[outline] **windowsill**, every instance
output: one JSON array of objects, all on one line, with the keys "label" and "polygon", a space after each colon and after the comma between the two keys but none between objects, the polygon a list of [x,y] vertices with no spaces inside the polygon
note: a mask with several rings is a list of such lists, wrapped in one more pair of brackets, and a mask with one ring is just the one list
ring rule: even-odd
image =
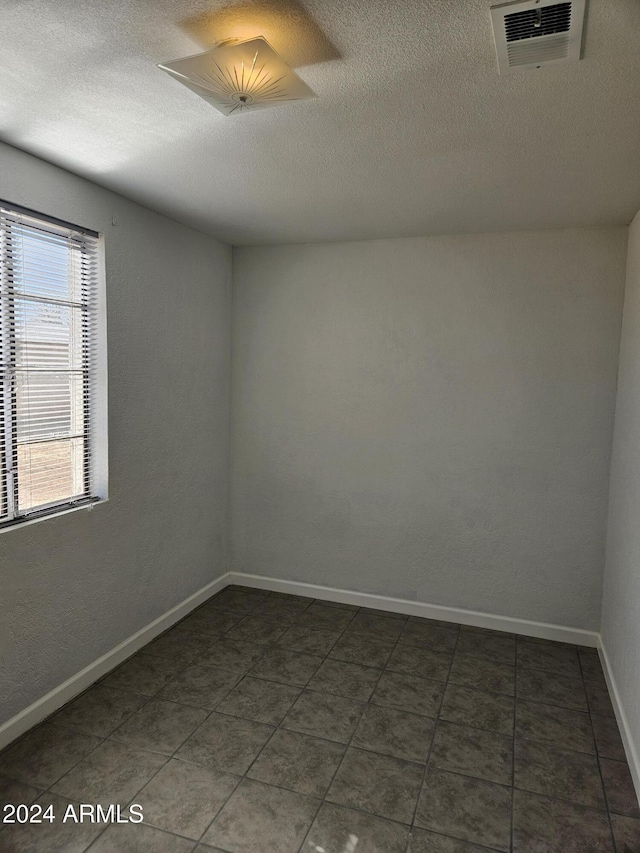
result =
[{"label": "windowsill", "polygon": [[96,507],[107,502],[110,498],[97,498],[91,502],[83,503],[76,506],[70,506],[50,511],[40,515],[34,514],[34,516],[14,521],[16,522],[7,523],[0,527],[0,534],[14,530],[18,530],[38,522],[48,521],[57,517],[71,513],[82,511],[91,511]]}]

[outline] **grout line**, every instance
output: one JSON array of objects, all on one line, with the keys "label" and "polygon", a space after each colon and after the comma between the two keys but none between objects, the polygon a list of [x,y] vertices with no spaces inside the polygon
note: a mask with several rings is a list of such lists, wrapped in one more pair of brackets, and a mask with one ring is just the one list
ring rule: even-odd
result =
[{"label": "grout line", "polygon": [[[192,838],[180,834],[168,829],[158,827],[158,826],[143,821],[138,825],[148,827],[162,834],[165,834],[188,842],[196,846],[199,842]],[[107,824],[101,832],[85,847],[81,853],[88,853],[97,843],[112,824]]]},{"label": "grout line", "polygon": [[[167,756],[167,754],[159,752],[155,753],[161,755],[166,756],[166,760],[141,786],[127,803],[127,806],[130,806],[141,792],[169,763],[172,760],[176,753],[191,735],[192,731],[182,742],[173,753]],[[113,734],[132,717],[129,717],[124,721],[109,735],[108,735],[104,742],[109,741],[112,743],[118,743],[132,749],[145,749],[125,742],[112,739]],[[148,697],[147,701],[142,704],[134,713],[135,714],[150,703],[153,699],[157,699],[160,692],[171,682],[181,674],[177,673],[162,687],[152,696]],[[104,828],[85,850],[85,852],[90,849],[107,830],[110,826],[108,823]],[[202,722],[204,722],[210,715],[209,713]],[[187,668],[191,664],[186,664]],[[152,750],[147,750],[150,752],[155,752]],[[160,700],[163,701],[171,701],[169,700]],[[176,704],[180,705],[180,703],[172,703]],[[154,824],[146,824],[150,826]],[[156,829],[160,829],[159,827],[155,827]],[[160,830],[164,832],[168,830]]]},{"label": "grout line", "polygon": [[[350,608],[335,608],[340,612],[351,614],[351,618],[342,630],[338,631],[330,628],[317,628],[314,626],[299,626],[308,628],[308,630],[326,630],[338,634],[328,651],[323,655],[314,655],[317,657],[322,657],[322,663],[330,660],[340,662],[339,659],[329,657],[334,648],[343,638],[347,634],[351,636],[366,638],[369,641],[374,643],[378,642],[381,645],[392,646],[391,651],[383,667],[368,667],[381,671],[367,701],[363,703],[364,707],[351,736],[347,744],[341,743],[344,748],[344,753],[333,774],[330,782],[326,789],[325,794],[319,798],[320,803],[303,841],[299,850],[301,852],[309,831],[318,814],[320,809],[325,802],[331,802],[326,800],[326,795],[330,788],[344,761],[348,751],[351,748],[353,739],[360,724],[363,715],[366,711],[368,707],[373,706],[371,700],[376,690],[383,675],[388,672],[395,672],[395,670],[389,669],[389,663],[398,647],[416,648],[425,649],[440,654],[451,654],[446,680],[442,682],[437,679],[430,678],[424,680],[432,681],[443,685],[442,699],[436,716],[433,734],[423,769],[422,781],[415,807],[412,820],[410,826],[399,821],[389,818],[381,818],[390,822],[399,824],[405,827],[409,826],[409,834],[408,845],[410,847],[413,830],[415,827],[415,820],[420,799],[428,771],[436,736],[438,726],[447,689],[449,685],[454,683],[451,680],[451,671],[456,654],[460,654],[464,657],[468,657],[474,659],[488,659],[473,655],[466,655],[466,653],[458,652],[458,644],[462,631],[462,626],[457,626],[452,623],[445,626],[448,630],[457,630],[456,642],[452,652],[441,652],[436,649],[428,649],[428,647],[422,644],[401,642],[402,635],[401,632],[393,643],[379,640],[374,634],[374,636],[355,630],[350,630],[353,621],[359,613],[366,612],[368,608],[358,607],[354,609]],[[76,732],[94,737],[99,737],[99,743],[88,753],[84,756],[43,791],[36,799],[40,798],[47,793],[55,793],[49,790],[87,758],[104,743],[107,741],[114,743],[120,743],[133,749],[145,749],[142,747],[137,747],[131,744],[125,744],[124,742],[113,739],[113,736],[118,729],[132,718],[136,714],[144,708],[148,703],[154,699],[161,699],[159,695],[164,688],[182,675],[188,668],[199,665],[197,656],[195,660],[189,662],[181,660],[179,661],[174,658],[164,658],[160,655],[151,653],[151,656],[166,660],[172,660],[181,665],[181,669],[164,684],[156,693],[151,696],[146,697],[144,702],[121,721],[116,729],[105,737],[90,735],[86,732],[80,732],[71,726],[65,726],[58,723],[54,723],[53,719],[60,709],[57,709],[55,713],[24,734],[13,743],[6,748],[11,749],[18,743],[43,725],[48,723],[59,728]],[[314,687],[308,687],[309,683],[313,680],[316,670],[313,675],[309,678],[304,686],[296,685],[289,685],[285,682],[274,681],[271,679],[262,677],[258,675],[251,675],[251,671],[270,651],[278,649],[286,650],[284,647],[278,646],[277,641],[265,644],[261,643],[255,644],[264,648],[264,650],[261,655],[251,666],[248,671],[241,674],[236,671],[228,670],[224,667],[213,667],[224,670],[226,672],[233,673],[234,676],[238,676],[238,680],[215,704],[213,709],[201,709],[209,712],[202,721],[180,744],[169,756],[163,753],[158,753],[153,750],[147,750],[167,758],[166,761],[154,772],[150,778],[146,780],[142,786],[129,802],[131,804],[140,793],[167,765],[176,755],[189,738],[193,736],[198,729],[207,722],[214,713],[222,714],[224,713],[216,710],[219,706],[236,687],[248,676],[252,678],[256,678],[271,683],[280,684],[284,684],[291,687],[295,687],[299,689],[298,695],[290,707],[289,710],[295,703],[304,690],[309,690],[314,691]],[[236,611],[227,611],[221,608],[221,613],[230,613],[238,617],[232,626],[228,628],[223,633],[209,635],[204,633],[196,635],[208,638],[208,646],[211,647],[224,638],[228,633],[236,628],[238,624],[247,617],[254,616],[259,618],[266,622],[277,622],[278,618],[270,615],[265,617],[256,612],[260,606],[265,601],[271,596],[278,598],[286,594],[272,592],[268,592],[260,597],[259,599],[250,610],[240,613]],[[227,775],[236,776],[238,781],[224,801],[199,839],[195,840],[191,838],[187,839],[192,843],[196,844],[200,842],[229,800],[237,790],[238,787],[247,776],[255,762],[273,738],[277,731],[290,731],[287,729],[283,729],[282,724],[289,711],[286,712],[280,723],[273,727],[274,730],[265,743],[258,752],[243,775],[232,774],[227,771],[219,770]],[[511,785],[512,799],[511,822],[511,850],[512,852],[514,843],[513,836],[513,816],[514,812],[513,801],[513,795],[515,791],[515,744],[516,740],[515,723],[515,711],[518,699],[522,701],[536,703],[536,699],[530,699],[518,697],[516,689],[516,694],[513,698],[514,704],[514,721],[513,744],[514,752],[512,766],[512,781]],[[157,638],[155,638],[136,652],[135,654],[145,653],[148,645],[154,642],[158,639],[181,625],[183,621],[196,613],[202,608],[214,601],[225,590],[220,590],[188,614],[179,622],[169,628]],[[121,662],[111,671],[88,687],[85,691],[72,699],[66,705],[71,705],[79,699],[97,684],[101,683],[112,673],[124,665],[133,655]],[[297,619],[301,616],[314,604],[323,604],[322,600],[318,600],[306,599],[308,603],[304,608],[297,613],[292,623],[285,626],[285,630],[279,639],[291,628],[296,626]],[[611,814],[609,810],[604,787],[604,783],[600,761],[600,756],[596,747],[595,754],[597,758],[601,781],[602,786],[605,798],[605,807],[607,812],[612,840],[613,834],[611,822]],[[379,613],[380,618],[387,618],[402,622],[403,628],[408,622],[408,617],[401,614],[390,614],[388,618]],[[549,705],[576,713],[586,713],[582,709],[571,708],[561,705],[556,706],[548,702],[538,703],[541,704]],[[506,694],[495,694],[493,691],[479,690],[475,688],[466,687],[466,685],[455,685],[465,689],[490,695],[508,695]],[[109,828],[110,824],[106,824],[104,828],[99,833],[90,843],[88,847],[84,848],[86,851],[95,844],[98,839],[102,837],[103,833]],[[580,680],[584,688],[590,680],[586,676],[583,669],[581,660],[579,658],[580,671],[581,675]],[[160,827],[154,827],[159,831],[181,838],[188,838],[185,836],[181,836],[175,833]],[[170,699],[163,699],[161,700],[185,707],[199,707],[197,706],[190,706],[178,701]],[[593,724],[591,708],[587,702],[587,712],[593,734]],[[365,810],[356,808],[354,810],[364,814],[373,815],[379,818],[383,817],[372,812],[366,812]],[[344,697],[340,694],[333,694],[325,690],[315,691],[316,692],[332,695],[348,699],[352,697]],[[571,676],[562,675],[561,673],[553,673],[553,670],[539,670],[539,671],[559,675],[564,678],[571,678]],[[412,673],[404,673],[400,672],[399,674],[412,678],[420,678],[422,677]],[[362,749],[363,751],[378,755],[385,755],[382,753],[378,753],[370,749],[358,747],[358,749]],[[516,674],[523,667],[518,662],[516,656],[516,665],[513,667]],[[553,797],[552,799],[579,805],[572,800],[567,800],[557,797]],[[273,785],[269,783],[269,787],[274,787],[286,791],[292,790],[279,785]],[[247,718],[230,714],[224,714],[235,719],[247,719]],[[239,591],[243,592],[250,592],[250,588],[240,586]],[[132,692],[120,687],[115,687],[110,689],[119,690],[122,692]],[[476,778],[463,773],[456,773],[456,775],[463,776],[470,778]],[[327,738],[319,738],[315,735],[307,735],[317,739],[331,741]],[[288,649],[295,654],[305,654],[292,649]],[[483,731],[489,731],[476,726],[468,726]],[[205,765],[200,765],[196,762],[185,762],[198,766],[207,766]],[[423,764],[420,762],[412,762],[407,759],[398,759],[401,760],[410,761],[410,763],[419,764]],[[355,663],[354,661],[341,661],[344,663],[350,664]],[[538,670],[534,667],[525,667],[525,669],[534,669]],[[356,664],[359,666],[369,666],[365,664]],[[422,621],[422,617],[418,617],[418,621]],[[384,706],[378,706],[374,705],[374,707],[386,707]],[[588,806],[582,806],[585,808],[591,808]],[[146,824],[149,826],[155,826],[152,824]],[[581,752],[578,750],[572,750],[576,752]],[[537,794],[540,797],[545,795]],[[343,805],[342,808],[349,808]],[[352,700],[357,701],[362,702],[362,700]],[[185,759],[175,759],[183,761]],[[456,771],[446,771],[454,773]],[[207,668],[206,663],[203,667]],[[245,642],[251,642],[249,639]],[[261,721],[255,721],[257,724]],[[468,725],[467,723],[459,725]],[[408,713],[416,713],[414,712],[405,712]],[[580,753],[583,754],[591,754],[589,753]],[[535,791],[530,793],[536,794]],[[371,614],[375,616],[379,614]],[[418,715],[426,717],[426,715]],[[270,724],[262,724],[265,725],[272,725]],[[197,632],[190,632],[195,634]],[[339,743],[335,741],[330,742]],[[491,848],[485,848],[488,850]]]},{"label": "grout line", "polygon": [[[587,705],[592,735],[594,739],[594,745],[595,753],[605,806],[611,839],[612,847],[613,851],[617,850],[608,799],[604,782],[604,777],[602,772],[601,759],[598,751],[593,722],[591,708],[587,698]],[[582,677],[583,687],[586,697],[587,695],[587,681],[579,654],[578,656],[580,669]]]},{"label": "grout line", "polygon": [[[251,769],[259,757],[266,748],[273,738],[278,731],[289,731],[286,729],[282,729],[281,726],[289,711],[298,700],[298,699],[306,688],[307,690],[306,685],[300,689],[298,695],[287,711],[284,715],[281,721],[274,728],[274,730],[267,740],[259,750],[254,757],[245,771],[241,776],[238,783],[231,794],[227,798],[224,803],[212,819],[201,836],[200,837],[199,841],[202,841],[202,839],[210,829],[216,819],[233,794],[237,789],[242,782],[244,780],[248,778],[248,774]],[[265,646],[265,652],[256,662],[252,664],[250,668],[242,677],[238,682],[239,685],[248,675],[251,677],[250,674],[253,668],[262,660],[263,660],[268,651],[275,648],[279,647],[275,644]],[[353,615],[352,617],[336,639],[330,648],[329,652],[323,657],[323,662],[328,659],[328,654],[338,641],[340,640],[346,629],[353,619]],[[311,601],[307,606],[301,610],[299,614],[297,614],[296,619],[303,615],[312,605],[315,602]],[[288,626],[284,632],[278,639],[282,639],[282,637],[291,626]],[[318,811],[321,806],[325,798],[320,798],[320,805],[318,808]],[[222,698],[218,704],[217,702],[216,709],[222,703],[223,699]],[[308,679],[307,684],[308,684],[315,674],[316,670],[312,676]],[[246,719],[241,717],[233,717],[236,719]],[[271,785],[272,787],[276,787],[280,788],[280,786]],[[269,682],[272,683],[281,683],[279,682]],[[354,614],[359,611],[353,611]],[[320,664],[318,668],[319,669],[322,664]],[[266,678],[262,680],[268,681]],[[229,716],[235,716],[233,715],[226,715]],[[284,790],[290,790],[288,789],[281,789]],[[295,625],[295,619],[293,623]],[[222,713],[221,711],[216,713]],[[251,781],[257,781],[256,779]],[[317,810],[316,813],[317,816]],[[315,815],[314,818],[315,821]]]},{"label": "grout line", "polygon": [[441,713],[449,683],[452,668],[460,637],[461,628],[459,628],[452,654],[446,681],[445,681],[438,711],[435,720],[434,728],[425,763],[420,787],[413,814],[409,839],[407,847],[407,853],[410,848],[413,836],[413,832],[416,827],[416,819],[419,806],[425,784],[433,749],[435,742]]},{"label": "grout line", "polygon": [[[326,801],[326,796],[343,762],[349,748],[351,742],[361,720],[364,708],[354,728],[353,732],[347,744],[342,743],[344,750],[342,757],[338,763],[325,790],[323,795],[319,798],[319,805],[315,812],[298,850],[299,853],[303,850],[305,843],[323,805]],[[346,612],[352,612],[352,617],[347,624],[324,657],[324,661],[328,660],[331,652],[340,641],[358,613],[361,612],[361,607],[356,610],[351,611],[347,608]],[[336,608],[340,611],[344,611],[344,608]],[[374,688],[371,695],[376,690]]]},{"label": "grout line", "polygon": [[[152,776],[147,779],[129,802],[129,803],[133,803],[135,799],[154,778],[168,765],[170,761],[174,759],[177,753],[191,736],[195,734],[201,726],[205,724],[215,712],[215,708],[225,699],[228,693],[216,702],[214,709],[201,709],[208,711],[206,716],[193,731],[189,733],[173,752],[167,757],[167,759]],[[237,776],[237,781],[233,788],[213,817],[211,822],[205,829],[198,839],[189,839],[190,841],[194,841],[194,844],[198,844],[207,832],[211,824],[215,820],[222,809],[236,790],[243,777],[239,776],[235,774],[220,770],[223,773],[230,776]],[[175,679],[177,679],[185,669],[195,664],[185,664],[185,668],[178,673],[163,686],[152,698],[157,698],[160,691]],[[229,692],[243,680],[244,676],[239,679]],[[173,704],[177,704],[183,707],[196,707],[194,706],[185,706],[183,703],[173,702]],[[167,832],[169,831],[157,826],[155,828],[161,831]],[[195,766],[203,766],[197,764],[194,762],[185,762],[187,763],[191,763]],[[99,836],[91,843],[93,844],[101,836]],[[150,826],[155,826],[152,824],[146,824]],[[109,827],[105,827],[104,832]],[[171,700],[161,700],[164,701],[173,701]],[[183,760],[177,758],[174,760]],[[131,747],[134,748],[141,748],[139,747]],[[187,837],[185,836],[177,836],[180,837]],[[163,752],[158,754],[164,754]],[[169,834],[175,834],[174,832]]]},{"label": "grout line", "polygon": [[[195,665],[192,663],[187,663],[183,661],[175,661],[182,665],[182,669],[171,678],[164,684],[161,686],[157,692],[150,696],[147,696],[145,701],[134,711],[122,721],[119,724],[110,734],[105,737],[101,738],[100,743],[98,744],[88,753],[75,764],[64,773],[47,788],[45,790],[43,793],[49,793],[54,794],[56,793],[50,790],[52,786],[56,784],[70,772],[74,769],[94,752],[104,743],[108,741],[115,743],[119,743],[132,749],[141,749],[140,747],[136,747],[130,744],[121,741],[113,740],[112,735],[126,722],[131,719],[134,715],[140,711],[154,699],[159,698],[159,694],[168,684],[172,682],[177,678],[190,666]],[[138,795],[144,788],[148,784],[152,781],[165,766],[169,763],[176,753],[189,738],[211,715],[214,711],[210,711],[204,719],[194,731],[190,733],[171,755],[167,757],[165,762],[160,766],[152,776],[148,778],[136,793],[134,794],[132,799],[127,802],[132,803]],[[138,654],[143,653],[146,645],[140,649],[124,661],[119,664],[112,670],[96,682],[91,685],[77,697],[74,697],[68,704],[70,705],[98,684],[102,683],[108,676],[126,664],[133,657]],[[158,638],[154,638],[153,642],[160,637],[167,633],[168,633],[179,625],[187,618],[192,615],[203,606],[216,598],[220,593],[218,592],[213,596],[197,608],[196,608],[188,614],[181,620],[177,623],[173,625],[159,636]],[[85,851],[89,850],[89,847],[93,846],[97,841],[104,834],[111,824],[107,824],[98,834],[95,839],[91,841],[89,846],[85,848]],[[162,753],[151,750],[146,750],[154,753],[155,754],[162,755],[166,756],[166,753]],[[43,725],[48,722],[52,718],[48,718],[42,722],[37,728]],[[21,736],[24,737],[28,734],[33,731],[33,729]],[[212,644],[220,637],[216,638],[212,638]],[[169,658],[161,658],[163,661]],[[52,717],[59,712],[57,710]],[[122,690],[122,688],[111,688],[114,689],[118,689]],[[173,703],[180,705],[183,703]],[[234,792],[237,786],[237,784],[234,788]],[[131,691],[123,691],[124,692],[133,692]],[[56,794],[58,796],[64,796],[62,795]],[[164,701],[171,701],[169,700],[161,700]],[[62,729],[64,727],[58,726]],[[233,627],[238,623],[236,622]],[[75,729],[71,729],[71,730],[76,731]],[[171,658],[170,660],[176,660]],[[189,707],[194,707],[192,706],[186,706]],[[65,730],[70,730],[68,728]],[[155,827],[158,829],[160,827]],[[22,738],[18,739],[21,740]],[[226,799],[225,802],[226,805]]]},{"label": "grout line", "polygon": [[[77,762],[73,766],[69,768],[59,777],[47,787],[43,791],[36,799],[36,800],[48,793],[48,794],[62,797],[69,800],[71,802],[76,802],[76,801],[55,792],[50,789],[69,774],[73,770],[78,767],[81,763],[91,755],[109,739],[110,735],[103,737],[95,735],[88,735],[94,737],[100,737],[100,742]],[[34,728],[29,730],[14,743],[18,743],[28,735],[51,721],[66,705],[61,707],[63,708],[57,710],[51,717],[47,718]],[[133,715],[146,706],[153,696],[148,696],[142,704],[128,716],[116,728],[128,721]],[[67,705],[71,705],[103,680],[102,678],[97,682],[95,682],[78,696],[71,700]],[[84,851],[88,850],[91,845],[100,838],[109,825],[108,823],[90,843],[87,847],[84,848]],[[62,726],[58,724],[50,723],[65,731],[73,731],[80,734],[89,734],[86,732],[81,732],[77,730]],[[125,663],[126,661],[117,666],[111,671],[113,672]],[[14,744],[11,744],[9,748],[13,748]]]},{"label": "grout line", "polygon": [[[505,851],[501,851],[496,848],[488,847],[485,845],[479,844],[476,842],[471,843],[462,840],[458,837],[449,835],[448,833],[440,832],[435,832],[431,830],[423,830],[418,826],[418,830],[435,835],[437,838],[442,837],[457,842],[457,845],[466,845],[467,847],[472,846],[475,853],[476,849],[481,853],[501,853],[505,853]],[[406,853],[410,853],[410,845],[407,849]]]},{"label": "grout line", "polygon": [[[384,667],[380,669],[380,673],[373,688],[372,689],[368,700],[364,703],[365,707],[363,708],[346,745],[343,755],[335,770],[323,795],[320,799],[320,803],[316,811],[303,840],[297,852],[302,853],[305,843],[321,809],[324,804],[331,801],[325,799],[347,755],[354,737],[361,722],[363,716],[371,703],[371,699],[375,693],[382,677],[386,670]],[[332,650],[344,635],[356,614],[362,612],[362,608],[358,608],[358,610],[354,611],[354,615],[340,636],[332,646]],[[389,657],[390,660],[398,644],[400,633],[394,644]],[[328,659],[329,652],[325,658]],[[363,701],[361,700],[353,700],[356,701]]]}]

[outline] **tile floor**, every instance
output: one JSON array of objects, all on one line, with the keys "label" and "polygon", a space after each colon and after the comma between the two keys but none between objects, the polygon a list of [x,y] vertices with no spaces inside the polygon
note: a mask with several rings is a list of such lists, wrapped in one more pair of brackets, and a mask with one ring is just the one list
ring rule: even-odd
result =
[{"label": "tile floor", "polygon": [[145,823],[105,825],[64,823],[6,826],[0,830],[0,852],[37,851],[75,853],[188,853],[484,853],[640,853],[640,813],[597,654],[590,649],[230,586],[0,755],[0,802],[53,804],[59,816],[69,803],[142,804]]}]

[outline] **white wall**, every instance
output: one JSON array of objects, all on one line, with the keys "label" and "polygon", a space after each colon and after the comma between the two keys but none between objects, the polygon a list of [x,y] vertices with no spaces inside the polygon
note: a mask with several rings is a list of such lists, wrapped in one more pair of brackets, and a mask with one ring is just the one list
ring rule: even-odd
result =
[{"label": "white wall", "polygon": [[0,724],[226,570],[228,525],[230,300],[231,248],[11,147],[0,144],[0,198],[104,232],[106,245],[109,372],[110,501],[89,512],[81,511],[0,534]]},{"label": "white wall", "polygon": [[626,286],[621,340],[610,491],[609,515],[602,623],[602,639],[627,718],[628,728],[635,756],[629,755],[630,763],[638,774],[640,749],[640,212],[630,227]]},{"label": "white wall", "polygon": [[608,477],[613,418],[627,229],[622,227],[237,249],[234,253],[234,296],[232,346],[232,569],[590,629],[599,629]]}]

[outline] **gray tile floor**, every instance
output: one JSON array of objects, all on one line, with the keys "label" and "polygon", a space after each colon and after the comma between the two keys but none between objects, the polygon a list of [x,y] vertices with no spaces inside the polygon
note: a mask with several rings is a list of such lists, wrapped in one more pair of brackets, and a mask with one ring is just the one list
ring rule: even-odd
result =
[{"label": "gray tile floor", "polygon": [[590,649],[230,586],[0,755],[0,802],[51,805],[60,817],[69,803],[142,804],[145,824],[48,823],[4,826],[0,831],[1,852],[115,853],[213,853],[523,853],[640,853],[640,813],[597,654]]}]

